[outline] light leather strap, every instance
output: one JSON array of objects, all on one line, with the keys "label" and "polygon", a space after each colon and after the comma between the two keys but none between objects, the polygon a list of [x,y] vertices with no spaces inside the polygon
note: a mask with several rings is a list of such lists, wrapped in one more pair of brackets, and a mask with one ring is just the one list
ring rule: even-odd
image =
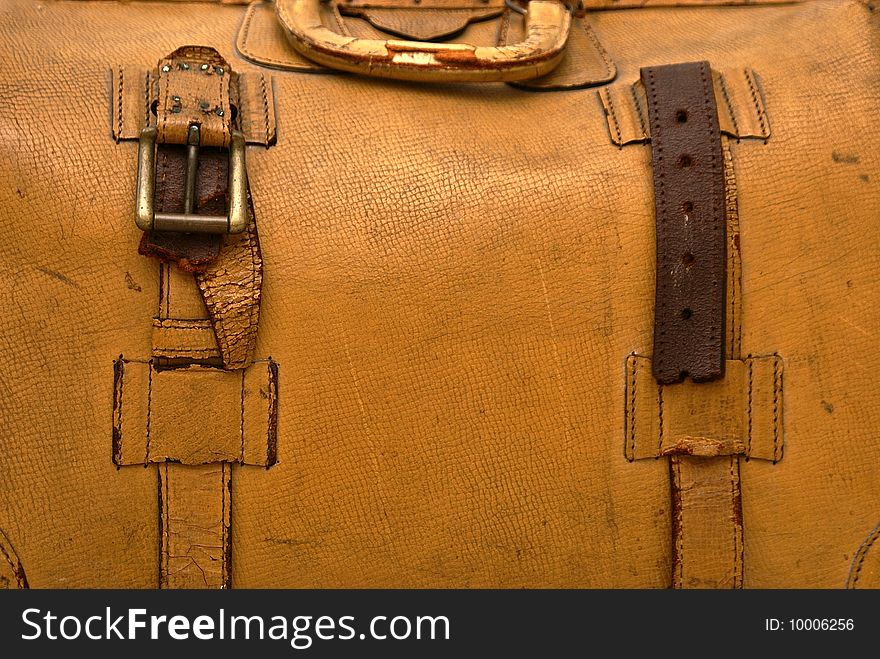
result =
[{"label": "light leather strap", "polygon": [[651,128],[656,215],[656,284],[653,364],[654,374],[659,384],[672,384],[689,376],[696,382],[713,380],[723,376],[726,278],[726,240],[723,165],[717,109],[709,63],[701,62],[644,68],[640,73],[648,96],[648,115]]},{"label": "light leather strap", "polygon": [[[157,465],[160,543],[159,550],[159,587],[174,589],[219,589],[231,587],[231,545],[230,538],[232,465],[226,462],[192,465],[163,462]],[[158,322],[180,319],[199,319],[207,314],[192,276],[170,264],[161,264],[160,270]],[[238,416],[233,409],[212,409],[211,414],[223,420],[230,427],[237,425]],[[153,363],[158,367],[189,361],[181,358],[171,360],[158,357],[154,351]],[[174,370],[168,376],[186,377],[186,373]],[[153,381],[149,381],[147,387],[148,397],[152,394]],[[149,442],[145,449],[145,455],[153,452]],[[229,373],[234,380],[236,373]]]}]

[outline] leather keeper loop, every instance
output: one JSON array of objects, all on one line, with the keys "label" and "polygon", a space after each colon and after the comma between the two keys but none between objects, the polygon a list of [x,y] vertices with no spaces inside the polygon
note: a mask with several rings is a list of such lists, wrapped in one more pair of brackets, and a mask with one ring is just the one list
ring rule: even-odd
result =
[{"label": "leather keeper loop", "polygon": [[229,371],[199,366],[184,368],[157,370],[152,362],[131,361],[121,358],[114,362],[113,459],[117,466],[169,462],[196,465],[223,462],[270,467],[277,461],[276,446],[278,365],[272,359],[255,362],[245,370]]},{"label": "leather keeper loop", "polygon": [[783,359],[774,355],[727,361],[725,378],[715,382],[698,384],[686,382],[670,386],[658,385],[651,373],[651,360],[645,356],[631,355],[626,362],[625,425],[625,455],[628,461],[674,455],[691,455],[705,457],[740,455],[746,458],[778,462],[783,457]]}]

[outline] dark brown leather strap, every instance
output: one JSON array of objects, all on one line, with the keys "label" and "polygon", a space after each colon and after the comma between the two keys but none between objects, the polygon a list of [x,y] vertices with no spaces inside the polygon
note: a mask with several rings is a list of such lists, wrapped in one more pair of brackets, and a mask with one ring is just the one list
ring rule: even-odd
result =
[{"label": "dark brown leather strap", "polygon": [[696,382],[713,380],[723,376],[725,343],[726,237],[723,164],[716,102],[708,62],[699,62],[642,68],[641,77],[647,93],[652,148],[656,214],[656,293],[653,362],[653,374],[660,384],[675,383],[689,376]]},{"label": "dark brown leather strap", "polygon": [[[221,236],[216,234],[191,234],[176,232],[147,231],[143,234],[139,247],[139,254],[155,257],[165,261],[174,261],[181,269],[192,272],[203,271],[208,264],[217,258],[221,244]],[[209,215],[226,215],[227,195],[228,154],[220,149],[206,148],[201,150],[196,183],[195,213]],[[160,144],[157,148],[157,161],[155,207],[158,212],[183,213],[184,202],[186,171],[186,146],[172,144]]]}]

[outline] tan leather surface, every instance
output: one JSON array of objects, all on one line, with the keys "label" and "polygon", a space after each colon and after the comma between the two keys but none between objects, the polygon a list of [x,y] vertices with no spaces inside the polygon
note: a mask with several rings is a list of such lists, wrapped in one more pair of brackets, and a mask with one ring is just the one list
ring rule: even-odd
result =
[{"label": "tan leather surface", "polygon": [[[248,169],[264,257],[264,297],[255,356],[281,362],[286,376],[279,389],[278,464],[271,469],[235,467],[231,512],[223,506],[223,473],[207,476],[213,538],[222,537],[224,514],[232,515],[233,587],[352,586],[671,586],[671,490],[666,459],[629,463],[623,455],[625,358],[650,351],[653,314],[653,198],[649,146],[615,146],[594,90],[541,94],[500,85],[434,86],[275,71],[278,145],[248,150]],[[32,587],[153,586],[160,582],[156,469],[114,468],[111,457],[112,361],[120,355],[149,359],[159,277],[154,263],[134,253],[135,145],[110,138],[107,69],[118,64],[147,68],[181,44],[213,45],[238,70],[258,71],[232,48],[246,8],[201,4],[111,3],[11,2],[17,27],[3,25],[1,53],[13,65],[0,69],[0,89],[10,92],[0,122],[1,227],[17,239],[0,242],[0,300],[9,317],[0,329],[2,452],[0,456],[0,526],[13,544]],[[873,114],[878,99],[876,18],[859,2],[818,1],[799,5],[596,12],[591,27],[616,64],[620,83],[634,83],[642,65],[709,59],[714,68],[747,67],[759,73],[772,136],[733,144],[742,246],[742,355],[777,353],[785,358],[785,458],[741,465],[745,587],[843,587],[880,510],[880,394],[873,377],[880,365],[876,348],[880,147]],[[200,294],[174,291],[182,307],[198,308]],[[208,565],[223,565],[221,550]]]},{"label": "tan leather surface", "polygon": [[403,38],[424,41],[433,41],[446,39],[461,32],[470,23],[496,17],[502,13],[502,8],[483,7],[476,9],[447,9],[429,10],[421,7],[395,8],[357,8],[342,4],[338,4],[341,14],[362,18],[378,29]]}]

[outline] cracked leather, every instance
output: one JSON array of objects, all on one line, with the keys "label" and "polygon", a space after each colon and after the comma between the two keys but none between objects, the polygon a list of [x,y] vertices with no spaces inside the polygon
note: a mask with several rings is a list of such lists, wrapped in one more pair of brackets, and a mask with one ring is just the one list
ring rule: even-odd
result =
[{"label": "cracked leather", "polygon": [[[666,459],[628,463],[623,451],[625,355],[651,353],[655,267],[654,196],[649,147],[616,147],[595,92],[537,93],[499,85],[420,85],[273,70],[279,129],[277,146],[247,150],[266,271],[257,354],[278,360],[286,375],[278,390],[278,464],[270,469],[234,468],[232,587],[670,587],[672,574],[670,477]],[[217,47],[235,69],[251,67],[233,48],[246,8],[197,3],[34,2],[6,0],[3,10],[17,20],[0,23],[0,89],[7,90],[0,120],[0,227],[11,239],[0,241],[0,301],[7,319],[0,327],[0,523],[34,587],[153,587],[159,582],[156,468],[116,468],[110,456],[112,362],[119,354],[149,359],[159,280],[155,261],[138,256],[133,218],[137,145],[110,139],[106,67],[120,63],[145,66],[182,43]],[[746,66],[758,72],[773,136],[732,143],[741,227],[744,352],[777,352],[785,357],[785,459],[741,463],[746,588],[843,587],[854,564],[859,585],[876,584],[880,495],[879,305],[880,136],[876,121],[879,16],[858,2],[821,0],[777,5],[602,12],[591,24],[627,83],[647,64],[708,60],[716,67]],[[237,420],[240,409],[211,411]]]}]

